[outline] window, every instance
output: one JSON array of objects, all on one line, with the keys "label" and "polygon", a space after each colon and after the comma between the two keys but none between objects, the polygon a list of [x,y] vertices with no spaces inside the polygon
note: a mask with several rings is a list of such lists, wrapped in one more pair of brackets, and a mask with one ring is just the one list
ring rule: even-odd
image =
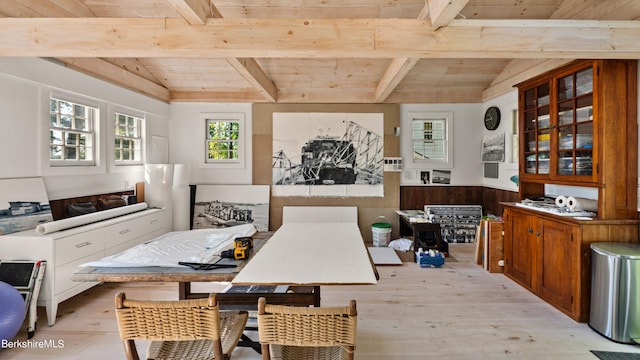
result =
[{"label": "window", "polygon": [[238,162],[240,159],[241,122],[237,119],[206,119],[206,128],[207,132],[206,143],[206,163]]},{"label": "window", "polygon": [[428,119],[414,119],[413,124],[413,158],[417,160],[430,159],[434,159],[439,160],[446,159],[446,138],[445,136],[446,120]]},{"label": "window", "polygon": [[50,103],[49,157],[52,165],[61,165],[65,166],[72,165],[95,165],[96,124],[98,117],[98,108],[87,105],[64,100],[52,97]]},{"label": "window", "polygon": [[436,166],[451,165],[452,153],[452,142],[449,135],[453,117],[453,113],[410,113],[412,128],[412,159],[414,163],[429,164]]},{"label": "window", "polygon": [[114,124],[115,129],[114,159],[116,165],[142,164],[142,130],[143,118],[116,112]]}]

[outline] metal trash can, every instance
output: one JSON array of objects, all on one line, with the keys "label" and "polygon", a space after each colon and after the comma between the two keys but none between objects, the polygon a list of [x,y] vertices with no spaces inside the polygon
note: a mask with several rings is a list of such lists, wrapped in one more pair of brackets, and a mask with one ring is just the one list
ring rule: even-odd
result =
[{"label": "metal trash can", "polygon": [[589,324],[592,328],[604,336],[616,342],[627,343],[640,342],[640,245],[623,243],[591,243],[592,273],[590,315]]}]

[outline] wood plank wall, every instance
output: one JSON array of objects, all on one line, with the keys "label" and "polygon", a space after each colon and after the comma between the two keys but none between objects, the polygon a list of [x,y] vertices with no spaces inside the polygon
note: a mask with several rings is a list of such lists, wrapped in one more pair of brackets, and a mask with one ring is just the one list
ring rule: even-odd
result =
[{"label": "wood plank wall", "polygon": [[425,204],[440,205],[482,205],[484,215],[491,214],[502,217],[503,209],[499,202],[512,202],[519,201],[518,192],[510,191],[479,186],[402,186],[400,190],[400,209],[406,210],[415,209],[423,209]]}]

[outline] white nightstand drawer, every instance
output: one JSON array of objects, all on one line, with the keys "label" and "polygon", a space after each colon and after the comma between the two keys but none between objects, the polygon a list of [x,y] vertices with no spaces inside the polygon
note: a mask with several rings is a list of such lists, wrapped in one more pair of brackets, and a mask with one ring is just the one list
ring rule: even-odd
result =
[{"label": "white nightstand drawer", "polygon": [[101,228],[94,230],[66,237],[55,240],[55,265],[56,267],[86,256],[98,253],[102,257],[104,253],[104,234]]}]

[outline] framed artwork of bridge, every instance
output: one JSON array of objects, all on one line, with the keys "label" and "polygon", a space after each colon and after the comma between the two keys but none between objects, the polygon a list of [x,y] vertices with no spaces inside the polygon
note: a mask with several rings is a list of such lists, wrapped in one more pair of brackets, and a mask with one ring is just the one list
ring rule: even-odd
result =
[{"label": "framed artwork of bridge", "polygon": [[339,197],[376,196],[380,197],[384,196],[383,186],[384,118],[382,113],[301,113],[289,112],[285,113],[273,112],[273,135],[272,190],[274,196],[332,196]]}]

